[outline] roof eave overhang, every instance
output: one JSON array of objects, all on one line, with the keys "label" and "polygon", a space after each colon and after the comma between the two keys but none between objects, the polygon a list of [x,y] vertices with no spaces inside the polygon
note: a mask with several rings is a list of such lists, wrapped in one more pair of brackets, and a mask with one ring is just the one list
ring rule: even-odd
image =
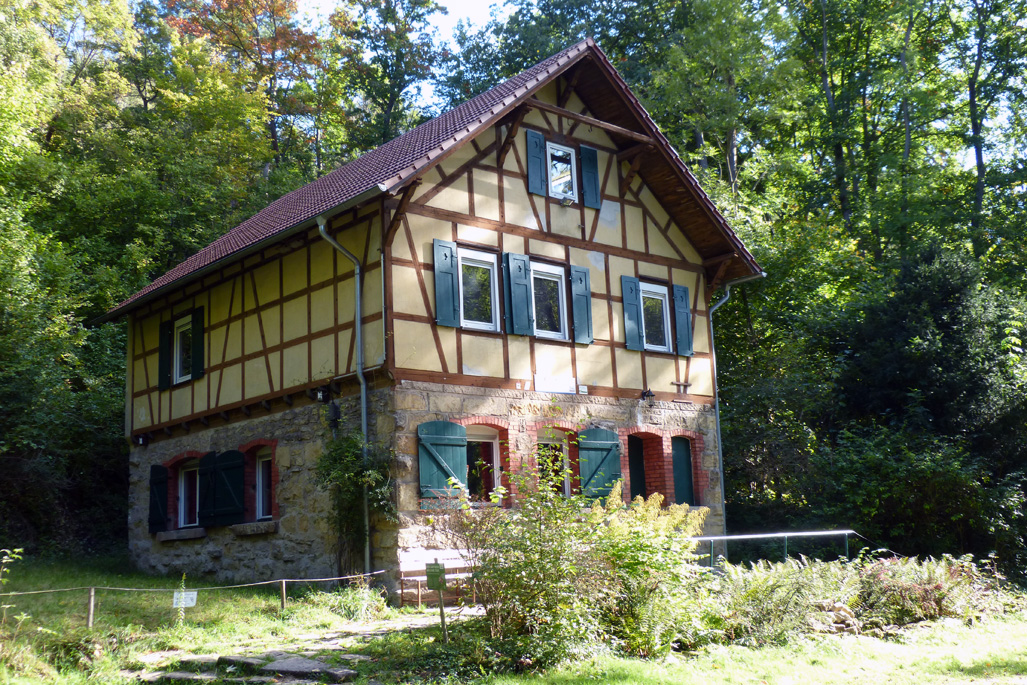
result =
[{"label": "roof eave overhang", "polygon": [[[113,309],[91,321],[90,325],[97,325],[121,318],[130,312],[174,290],[179,289],[233,262],[251,255],[292,236],[317,226],[316,216],[311,216],[287,228],[235,252],[227,255],[199,269],[154,290],[139,298],[128,302]],[[389,194],[389,190],[384,184],[378,184],[319,214],[331,217],[363,204],[382,195]]]}]

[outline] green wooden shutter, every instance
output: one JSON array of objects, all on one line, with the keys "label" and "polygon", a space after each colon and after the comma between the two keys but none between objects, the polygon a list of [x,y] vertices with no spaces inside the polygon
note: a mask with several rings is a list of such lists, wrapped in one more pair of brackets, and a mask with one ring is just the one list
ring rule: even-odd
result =
[{"label": "green wooden shutter", "polygon": [[578,437],[578,454],[581,490],[583,494],[590,498],[606,497],[614,483],[621,477],[620,444],[617,433],[601,428],[592,428],[581,432]]},{"label": "green wooden shutter", "polygon": [[237,450],[232,450],[217,455],[214,482],[215,492],[213,517],[214,521],[213,525],[227,526],[244,522],[245,518],[244,493],[245,455]]},{"label": "green wooden shutter", "polygon": [[694,489],[692,473],[692,466],[691,443],[686,437],[672,437],[672,452],[675,498],[676,504],[683,504],[694,505]]},{"label": "green wooden shutter", "polygon": [[514,253],[504,253],[503,257],[504,277],[505,282],[504,293],[506,332],[518,335],[532,335],[534,331],[533,296],[531,278],[530,260],[527,256]]},{"label": "green wooden shutter", "polygon": [[456,243],[452,242],[436,239],[433,242],[436,319],[436,323],[443,326],[460,327],[459,274]]},{"label": "green wooden shutter", "polygon": [[581,344],[591,344],[594,340],[592,324],[592,312],[589,268],[570,265],[571,299],[571,307],[574,337],[574,342]]},{"label": "green wooden shutter", "polygon": [[166,531],[167,527],[168,485],[169,478],[168,469],[160,465],[151,465],[150,469],[149,484],[150,489],[148,522],[150,534]]},{"label": "green wooden shutter", "polygon": [[543,196],[547,195],[548,179],[546,169],[546,145],[544,135],[535,131],[526,128],[528,189],[530,193]]},{"label": "green wooden shutter", "polygon": [[216,486],[217,458],[216,452],[209,452],[200,458],[198,470],[199,494],[197,522],[199,526],[206,527],[216,525],[215,518]]},{"label": "green wooden shutter", "polygon": [[466,430],[464,426],[446,421],[435,421],[419,424],[417,431],[419,440],[418,457],[422,498],[454,497],[458,495],[458,490],[450,486],[449,479],[455,479],[466,486],[467,472]]},{"label": "green wooden shutter", "polygon": [[597,151],[587,146],[581,146],[580,150],[583,202],[586,207],[599,209],[601,205],[600,184]]},{"label": "green wooden shutter", "polygon": [[639,279],[627,276],[621,276],[625,337],[627,350],[644,350],[642,320],[642,305]]},{"label": "green wooden shutter", "polygon": [[159,332],[158,373],[158,390],[168,390],[171,386],[171,375],[174,331],[173,330],[174,325],[172,321],[165,321],[160,323]]},{"label": "green wooden shutter", "polygon": [[678,356],[691,356],[693,352],[693,343],[690,300],[688,286],[673,285],[673,297],[675,316],[675,323],[677,352]]},{"label": "green wooden shutter", "polygon": [[195,381],[202,377],[205,371],[204,340],[204,308],[200,307],[193,311],[191,323],[192,327],[191,336],[191,340],[192,348],[191,352],[192,356],[191,380]]}]

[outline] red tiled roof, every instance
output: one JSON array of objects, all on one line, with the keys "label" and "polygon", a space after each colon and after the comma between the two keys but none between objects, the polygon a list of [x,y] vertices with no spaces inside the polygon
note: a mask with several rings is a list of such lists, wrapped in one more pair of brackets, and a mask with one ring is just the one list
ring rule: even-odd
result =
[{"label": "red tiled roof", "polygon": [[99,320],[109,320],[120,316],[158,291],[185,280],[200,271],[271,237],[310,221],[316,217],[379,185],[391,190],[421,169],[441,153],[480,129],[483,124],[501,114],[519,97],[585,52],[594,41],[586,39],[462,104],[398,137],[318,179],[281,197],[212,243],[170,270],[108,312]]},{"label": "red tiled roof", "polygon": [[755,263],[652,120],[599,48],[590,38],[544,60],[531,68],[314,181],[283,196],[218,239],[164,274],[104,315],[98,321],[112,320],[168,289],[181,286],[218,263],[236,257],[276,236],[282,236],[309,223],[316,217],[378,187],[390,193],[433,163],[441,154],[487,127],[532,93],[538,85],[553,78],[591,51],[601,66],[608,71],[629,102],[669,153],[682,178],[698,197],[713,221],[751,264]]}]

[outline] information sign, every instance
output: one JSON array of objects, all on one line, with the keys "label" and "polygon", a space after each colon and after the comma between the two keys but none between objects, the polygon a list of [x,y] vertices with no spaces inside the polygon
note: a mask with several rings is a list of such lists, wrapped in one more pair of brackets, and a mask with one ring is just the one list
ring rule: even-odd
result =
[{"label": "information sign", "polygon": [[187,608],[196,606],[197,596],[197,591],[175,591],[173,599],[173,608]]},{"label": "information sign", "polygon": [[436,590],[441,591],[446,589],[446,581],[444,564],[436,562],[426,564],[426,568],[427,586],[429,590]]}]

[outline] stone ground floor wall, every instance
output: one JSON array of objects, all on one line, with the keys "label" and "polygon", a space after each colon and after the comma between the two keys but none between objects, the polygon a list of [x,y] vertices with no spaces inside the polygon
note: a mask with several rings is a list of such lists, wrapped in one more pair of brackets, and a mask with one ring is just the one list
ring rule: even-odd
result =
[{"label": "stone ground floor wall", "polygon": [[[130,461],[129,551],[132,559],[142,571],[214,578],[226,582],[252,582],[280,578],[328,577],[336,575],[336,544],[328,498],[316,485],[315,469],[328,432],[323,405],[309,404],[218,426],[214,425],[131,448]],[[581,395],[561,395],[426,383],[403,382],[371,393],[370,433],[395,451],[393,473],[399,522],[373,520],[372,567],[387,572],[386,585],[394,590],[398,571],[418,569],[435,559],[459,566],[458,554],[432,534],[420,501],[417,426],[424,422],[442,420],[469,425],[484,425],[500,430],[504,465],[516,466],[521,457],[532,454],[539,438],[597,427],[617,432],[621,442],[622,472],[628,478],[627,436],[638,435],[645,445],[647,490],[668,493],[673,477],[670,458],[671,439],[680,435],[690,440],[697,505],[709,508],[704,534],[723,534],[724,523],[714,408],[680,403],[657,403],[652,408],[639,401]],[[152,535],[148,530],[150,465],[174,466],[176,461],[216,451],[244,450],[249,446],[270,446],[274,456],[275,511],[271,521],[253,521],[233,526],[173,529]],[[357,397],[342,398],[342,433],[360,425]]]},{"label": "stone ground floor wall", "polygon": [[[417,427],[423,422],[444,420],[467,425],[485,425],[499,430],[503,463],[514,468],[521,457],[532,454],[537,440],[548,434],[579,431],[596,427],[616,432],[621,439],[622,473],[628,479],[627,443],[629,434],[642,438],[647,462],[646,491],[670,492],[672,478],[671,439],[677,435],[690,439],[697,504],[709,509],[703,534],[712,535],[724,534],[724,516],[714,407],[661,401],[650,407],[641,401],[582,395],[563,395],[406,381],[395,387],[390,421],[396,458],[395,472],[399,523],[379,530],[375,558],[386,570],[423,568],[425,563],[436,559],[460,566],[459,555],[430,530],[431,513],[421,511]],[[659,462],[660,468],[650,469],[649,465]]]},{"label": "stone ground floor wall", "polygon": [[[186,573],[192,577],[209,577],[228,582],[251,582],[281,578],[327,577],[335,575],[334,537],[330,529],[328,497],[315,485],[314,468],[322,449],[325,432],[321,405],[310,404],[278,413],[202,429],[197,427],[187,434],[159,440],[146,446],[133,446],[130,456],[129,552],[132,560],[142,570],[154,573]],[[178,458],[239,449],[250,445],[271,446],[276,477],[274,497],[277,510],[272,520],[220,527],[170,529],[164,533],[150,534],[148,529],[150,465],[173,465]]]}]

